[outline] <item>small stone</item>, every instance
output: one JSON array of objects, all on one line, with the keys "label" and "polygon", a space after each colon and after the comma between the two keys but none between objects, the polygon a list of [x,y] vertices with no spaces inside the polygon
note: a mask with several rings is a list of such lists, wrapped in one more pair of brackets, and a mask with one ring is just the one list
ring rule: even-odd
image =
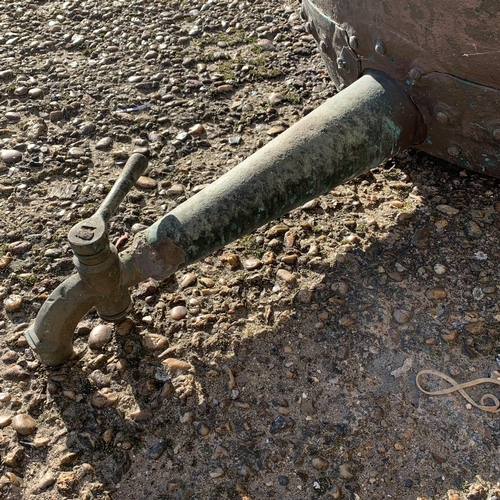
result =
[{"label": "small stone", "polygon": [[68,150],[68,156],[69,156],[76,159],[80,158],[85,155],[85,151],[81,148],[77,147],[73,147]]},{"label": "small stone", "polygon": [[20,151],[9,149],[5,149],[7,150],[1,150],[0,155],[1,160],[2,160],[7,164],[12,164],[17,163],[22,160],[22,154]]},{"label": "small stone", "polygon": [[450,342],[455,341],[458,335],[458,331],[456,330],[448,330],[444,332],[443,331],[442,337],[445,341]]},{"label": "small stone", "polygon": [[476,322],[470,323],[466,325],[464,327],[467,332],[474,335],[478,335],[482,333],[484,331],[486,324],[484,321],[478,321]]},{"label": "small stone", "polygon": [[64,118],[64,114],[62,110],[55,110],[51,112],[50,111],[49,117],[52,122],[56,122],[60,121]]},{"label": "small stone", "polygon": [[339,476],[343,479],[350,479],[354,476],[353,475],[349,470],[349,468],[348,464],[341,464],[339,468]]},{"label": "small stone", "polygon": [[81,453],[70,452],[62,456],[59,462],[60,466],[62,466],[62,467],[71,465],[79,458],[80,454]]},{"label": "small stone", "polygon": [[445,274],[446,270],[446,268],[444,265],[440,264],[436,264],[433,269],[436,274],[441,275]]},{"label": "small stone", "polygon": [[447,292],[442,288],[431,288],[433,289],[428,289],[425,293],[427,299],[432,300],[443,300],[447,298]]},{"label": "small stone", "polygon": [[287,486],[289,483],[289,479],[287,476],[281,475],[277,478],[279,484],[282,486]]},{"label": "small stone", "polygon": [[117,394],[110,390],[105,388],[100,391],[95,392],[92,396],[91,401],[92,405],[96,408],[103,408],[111,406],[117,403],[118,399],[119,399]]},{"label": "small stone", "polygon": [[179,321],[186,317],[186,316],[188,312],[187,308],[183,306],[176,306],[171,309],[170,314],[171,318],[175,320],[175,321]]},{"label": "small stone", "polygon": [[135,325],[134,321],[130,318],[126,318],[117,326],[116,331],[117,335],[121,336],[125,336],[130,334],[134,329]]},{"label": "small stone", "polygon": [[38,99],[43,97],[44,95],[44,93],[42,89],[40,88],[33,88],[28,91],[29,98],[30,97],[33,99]]},{"label": "small stone", "polygon": [[211,430],[205,423],[201,423],[197,426],[196,430],[199,435],[203,437],[207,436],[210,432]]},{"label": "small stone", "polygon": [[195,284],[196,282],[196,275],[194,272],[190,272],[185,275],[182,278],[179,285],[181,289],[184,289],[189,287]]},{"label": "small stone", "polygon": [[19,434],[23,436],[27,436],[35,433],[36,429],[36,423],[34,419],[30,415],[24,414],[17,414],[12,420],[11,425],[14,430]]},{"label": "small stone", "polygon": [[280,125],[278,125],[270,128],[267,132],[267,134],[273,136],[278,135],[287,129],[284,127]]},{"label": "small stone", "polygon": [[142,340],[142,344],[146,349],[153,350],[158,350],[162,349],[162,350],[167,348],[169,344],[168,338],[162,335],[150,333],[148,333],[143,336]]},{"label": "small stone", "polygon": [[312,301],[314,296],[314,292],[312,290],[302,289],[297,293],[296,298],[302,303],[306,304],[310,304]]},{"label": "small stone", "polygon": [[324,471],[325,469],[326,471],[329,467],[329,462],[323,458],[321,457],[315,457],[311,460],[311,464],[315,469]]},{"label": "small stone", "polygon": [[53,473],[52,471],[47,471],[42,477],[36,484],[34,488],[34,493],[36,494],[41,492],[47,489],[51,486],[56,482],[56,478]]},{"label": "small stone", "polygon": [[154,189],[158,186],[156,180],[146,176],[141,176],[137,179],[136,184],[136,186],[145,189]]},{"label": "small stone", "polygon": [[399,442],[397,442],[394,444],[394,448],[398,451],[403,451],[405,448],[403,444]]},{"label": "small stone", "polygon": [[461,211],[457,209],[448,205],[442,204],[443,205],[439,205],[435,208],[440,212],[449,215],[456,215]]},{"label": "small stone", "polygon": [[258,46],[264,51],[273,51],[273,52],[277,51],[276,47],[274,45],[270,40],[266,38],[263,38],[258,40]]},{"label": "small stone", "polygon": [[163,361],[163,363],[168,369],[172,374],[179,373],[183,373],[188,372],[192,368],[191,364],[185,361],[179,360],[175,358],[168,358]]},{"label": "small stone", "polygon": [[149,450],[148,457],[149,459],[156,460],[160,458],[166,450],[166,446],[164,442],[162,441],[155,445]]},{"label": "small stone", "polygon": [[220,258],[221,262],[228,264],[231,269],[232,270],[233,270],[237,269],[240,265],[240,260],[238,255],[234,253],[224,253]]},{"label": "small stone", "polygon": [[212,478],[218,478],[223,476],[224,474],[224,470],[221,468],[217,468],[210,472],[211,479]]},{"label": "small stone", "polygon": [[330,491],[330,494],[333,499],[334,500],[338,500],[341,498],[342,494],[340,487],[337,485],[333,485]]},{"label": "small stone", "polygon": [[169,196],[182,196],[184,193],[184,186],[181,184],[175,184],[166,190],[166,194]]},{"label": "small stone", "polygon": [[284,269],[279,269],[276,274],[278,278],[283,279],[286,283],[290,284],[294,284],[296,282],[296,278],[293,274],[288,271]]},{"label": "small stone", "polygon": [[233,91],[234,89],[232,85],[230,84],[224,84],[222,85],[221,85],[216,89],[218,93],[228,93]]},{"label": "small stone", "polygon": [[419,248],[424,248],[429,247],[430,243],[430,230],[427,226],[416,230],[412,238],[411,243],[415,246]]},{"label": "small stone", "polygon": [[13,468],[18,468],[22,465],[25,455],[23,448],[17,446],[5,455],[3,461],[4,465]]},{"label": "small stone", "polygon": [[23,486],[23,483],[22,478],[13,473],[9,471],[5,473],[9,480],[14,486],[21,487]]},{"label": "small stone", "polygon": [[98,325],[92,329],[89,335],[88,341],[88,345],[90,349],[95,350],[100,350],[111,341],[113,336],[111,327],[108,325]]},{"label": "small stone", "polygon": [[77,487],[78,481],[78,475],[73,471],[68,472],[61,472],[58,477],[56,482],[56,486],[59,492],[63,494],[69,494]]},{"label": "small stone", "polygon": [[394,320],[395,321],[399,324],[408,324],[411,318],[411,312],[403,309],[395,309],[393,312],[392,316]]},{"label": "small stone", "polygon": [[248,271],[256,270],[262,266],[262,262],[260,259],[254,258],[247,258],[243,263],[243,267]]},{"label": "small stone", "polygon": [[29,379],[31,377],[28,371],[27,371],[20,365],[16,364],[4,371],[3,376],[4,380],[12,380],[16,381]]},{"label": "small stone", "polygon": [[152,412],[148,409],[142,409],[130,413],[129,416],[132,420],[139,421],[147,421],[152,420],[153,416]]},{"label": "small stone", "polygon": [[205,135],[206,135],[206,129],[200,124],[196,124],[188,130],[188,132],[191,136],[195,137],[199,137]]},{"label": "small stone", "polygon": [[21,120],[21,116],[19,113],[15,112],[8,112],[4,115],[7,120],[8,121],[14,123],[18,122]]},{"label": "small stone", "polygon": [[11,424],[12,418],[10,415],[0,415],[0,428],[2,428],[6,427]]},{"label": "small stone", "polygon": [[3,304],[5,308],[6,311],[11,313],[20,310],[23,304],[23,301],[22,296],[18,295],[10,295],[10,296],[5,299],[4,298]]},{"label": "small stone", "polygon": [[1,256],[0,259],[0,269],[4,269],[11,263],[13,258],[11,253],[9,252],[5,253],[7,254]]},{"label": "small stone", "polygon": [[281,103],[285,100],[283,96],[284,95],[282,95],[278,93],[271,93],[268,98],[268,100],[270,104],[275,105]]},{"label": "small stone", "polygon": [[112,145],[113,141],[111,137],[105,137],[101,139],[96,143],[95,148],[98,150],[108,150]]}]

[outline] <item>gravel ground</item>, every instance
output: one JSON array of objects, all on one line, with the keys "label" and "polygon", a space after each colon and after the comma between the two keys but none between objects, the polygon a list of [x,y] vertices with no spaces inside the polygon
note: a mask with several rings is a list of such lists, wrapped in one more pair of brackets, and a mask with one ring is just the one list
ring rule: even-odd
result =
[{"label": "gravel ground", "polygon": [[[150,280],[133,289],[134,310],[118,328],[104,324],[93,310],[80,322],[74,340],[79,357],[53,370],[35,360],[23,334],[49,293],[75,270],[66,236],[73,224],[94,213],[133,150],[149,154],[150,166],[113,219],[110,239],[123,250],[137,233],[254,152],[334,93],[312,38],[302,27],[299,2],[197,1],[21,1],[0,0],[0,496],[4,499],[254,499],[275,498],[496,500],[500,498],[499,417],[470,407],[457,393],[433,398],[418,390],[415,378],[420,369],[435,369],[461,382],[498,375],[499,327],[500,187],[498,181],[458,169],[420,153],[406,153],[249,235],[160,283]],[[448,385],[432,376],[422,381],[426,389],[439,390]],[[476,402],[494,386],[469,389]]]}]

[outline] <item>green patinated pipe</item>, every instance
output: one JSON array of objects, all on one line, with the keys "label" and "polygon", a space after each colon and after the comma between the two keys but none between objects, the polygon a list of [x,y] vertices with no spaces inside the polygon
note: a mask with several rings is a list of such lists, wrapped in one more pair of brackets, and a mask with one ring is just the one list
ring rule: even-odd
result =
[{"label": "green patinated pipe", "polygon": [[161,279],[168,277],[181,267],[205,256],[215,250],[331,189],[336,186],[363,173],[399,152],[424,139],[425,129],[418,111],[402,87],[388,76],[375,72],[366,75],[331,99],[211,185],[179,206],[135,238],[133,244],[118,256],[107,235],[107,219],[117,207],[126,189],[146,167],[146,159],[137,154],[129,160],[130,164],[95,216],[76,225],[70,233],[69,239],[78,261],[79,274],[71,277],[54,290],[40,310],[34,323],[25,333],[29,344],[44,364],[55,365],[66,361],[72,353],[72,337],[77,324],[85,313],[94,305],[104,319],[117,321],[125,315],[130,301],[128,288],[150,277]]},{"label": "green patinated pipe", "polygon": [[185,264],[191,263],[348,180],[360,175],[424,138],[425,130],[420,114],[401,85],[383,73],[371,72],[329,100],[219,179],[169,213],[146,230],[146,238],[153,247],[160,245],[166,236],[186,253]]}]

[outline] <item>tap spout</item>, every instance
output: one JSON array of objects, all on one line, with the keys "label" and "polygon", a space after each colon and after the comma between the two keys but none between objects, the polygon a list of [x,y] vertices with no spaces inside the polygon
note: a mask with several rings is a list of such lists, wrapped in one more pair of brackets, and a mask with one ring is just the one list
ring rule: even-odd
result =
[{"label": "tap spout", "polygon": [[79,321],[93,306],[96,300],[95,292],[83,281],[79,275],[75,274],[58,286],[50,295],[40,309],[34,323],[26,330],[25,335],[30,346],[40,358],[45,365],[57,365],[69,359],[73,352],[72,340],[75,329]]}]

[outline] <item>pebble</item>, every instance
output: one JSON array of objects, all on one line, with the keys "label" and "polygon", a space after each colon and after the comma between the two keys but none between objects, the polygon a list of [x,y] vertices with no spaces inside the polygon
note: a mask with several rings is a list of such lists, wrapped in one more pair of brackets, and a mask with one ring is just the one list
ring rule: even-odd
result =
[{"label": "pebble", "polygon": [[164,442],[162,441],[151,447],[148,454],[148,458],[153,460],[157,460],[158,459],[163,455],[167,448]]},{"label": "pebble", "polygon": [[262,261],[260,259],[254,258],[247,258],[243,263],[243,267],[248,271],[250,271],[258,269],[263,266],[262,265]]},{"label": "pebble", "polygon": [[411,314],[410,311],[402,309],[394,309],[392,316],[394,320],[395,321],[399,324],[408,324],[411,318]]},{"label": "pebble", "polygon": [[146,333],[142,339],[142,344],[144,348],[151,350],[162,350],[167,348],[169,344],[168,338],[162,335],[158,334],[150,333]]},{"label": "pebble", "polygon": [[148,409],[140,409],[129,414],[129,417],[133,420],[142,422],[151,420],[153,417],[153,413]]},{"label": "pebble", "polygon": [[473,335],[478,335],[482,333],[484,331],[486,324],[484,321],[478,321],[476,322],[470,323],[466,325],[464,327],[467,332]]},{"label": "pebble", "polygon": [[[189,272],[183,276],[178,286],[182,289],[188,288],[196,283],[196,274],[193,272]],[[187,315],[187,310],[186,313]]]},{"label": "pebble", "polygon": [[353,476],[349,469],[349,465],[347,464],[341,464],[339,468],[339,476],[343,479],[351,479]]},{"label": "pebble", "polygon": [[268,135],[273,136],[279,135],[281,133],[286,130],[285,127],[281,126],[282,125],[278,125],[270,128],[267,132]]},{"label": "pebble", "polygon": [[34,493],[36,494],[41,492],[47,489],[51,486],[56,482],[56,478],[52,471],[47,471],[42,477],[36,484],[34,488]]},{"label": "pebble", "polygon": [[0,428],[3,428],[8,426],[11,424],[12,418],[10,415],[0,415]]},{"label": "pebble", "polygon": [[20,121],[21,120],[21,116],[19,113],[13,112],[8,112],[3,116],[10,122],[15,123]]},{"label": "pebble", "polygon": [[24,414],[18,414],[12,419],[11,426],[17,433],[23,436],[27,436],[35,433],[36,429],[36,422],[30,415]]},{"label": "pebble", "polygon": [[171,318],[175,320],[175,321],[179,321],[185,318],[188,313],[188,311],[186,307],[182,306],[176,306],[171,309],[170,314]]},{"label": "pebble", "polygon": [[413,236],[411,241],[413,245],[419,248],[424,248],[429,247],[430,243],[430,229],[427,227],[423,227],[416,230]]},{"label": "pebble", "polygon": [[28,91],[29,98],[30,97],[36,99],[43,98],[44,94],[43,90],[40,88],[33,88]]},{"label": "pebble", "polygon": [[128,335],[134,331],[135,325],[134,321],[130,318],[126,318],[117,326],[116,331],[117,335],[121,336],[125,336]]},{"label": "pebble", "polygon": [[113,141],[111,137],[105,137],[101,139],[96,143],[95,148],[98,150],[106,150],[110,149],[113,143]]},{"label": "pebble", "polygon": [[271,93],[268,98],[269,103],[274,105],[282,103],[285,100],[282,94],[278,93]]},{"label": "pebble", "polygon": [[295,276],[290,272],[284,269],[279,269],[276,274],[278,278],[279,278],[283,280],[287,283],[289,284],[293,284],[297,281]]},{"label": "pebble", "polygon": [[111,327],[108,325],[99,325],[94,327],[90,333],[88,339],[88,345],[90,349],[95,350],[100,350],[112,340],[113,336]]},{"label": "pebble", "polygon": [[443,300],[447,298],[447,292],[442,288],[431,288],[433,289],[428,289],[425,293],[426,298],[430,300]]},{"label": "pebble", "polygon": [[437,205],[436,208],[439,212],[449,215],[456,215],[461,211],[457,209],[448,205],[443,204],[441,205]]},{"label": "pebble", "polygon": [[31,377],[28,371],[27,371],[20,365],[16,364],[9,368],[4,371],[3,378],[6,380],[12,380],[16,381],[29,379]]},{"label": "pebble", "polygon": [[195,124],[195,125],[191,127],[188,131],[189,134],[194,137],[199,137],[205,135],[206,135],[206,129],[200,124]]},{"label": "pebble", "polygon": [[10,295],[10,296],[5,299],[4,298],[3,304],[4,306],[6,311],[11,313],[20,310],[23,304],[23,300],[22,296],[18,295]]},{"label": "pebble", "polygon": [[1,160],[7,164],[14,164],[20,162],[22,159],[22,154],[20,151],[11,149],[4,149],[6,150],[1,150],[0,155]]},{"label": "pebble", "polygon": [[91,401],[92,405],[96,408],[102,408],[111,406],[117,403],[119,398],[117,393],[110,391],[105,388],[100,391],[95,392],[92,396]]},{"label": "pebble", "polygon": [[185,361],[180,360],[175,358],[166,358],[163,362],[172,374],[180,373],[184,373],[189,371],[193,368],[191,364]]},{"label": "pebble", "polygon": [[446,268],[444,265],[437,263],[439,264],[435,264],[434,269],[433,267],[435,273],[439,275],[442,275],[446,273]]},{"label": "pebble", "polygon": [[315,469],[323,471],[328,469],[330,465],[329,466],[329,462],[325,459],[321,457],[315,457],[311,460],[311,464]]},{"label": "pebble", "polygon": [[270,40],[266,38],[263,38],[258,40],[258,46],[264,51],[270,51],[274,52],[278,50]]},{"label": "pebble", "polygon": [[148,189],[155,189],[157,186],[157,181],[149,177],[145,176],[141,176],[137,179],[136,184],[136,186],[141,188]]},{"label": "pebble", "polygon": [[85,155],[85,151],[81,148],[77,147],[73,147],[68,150],[68,156],[69,156],[76,159],[80,158]]}]

